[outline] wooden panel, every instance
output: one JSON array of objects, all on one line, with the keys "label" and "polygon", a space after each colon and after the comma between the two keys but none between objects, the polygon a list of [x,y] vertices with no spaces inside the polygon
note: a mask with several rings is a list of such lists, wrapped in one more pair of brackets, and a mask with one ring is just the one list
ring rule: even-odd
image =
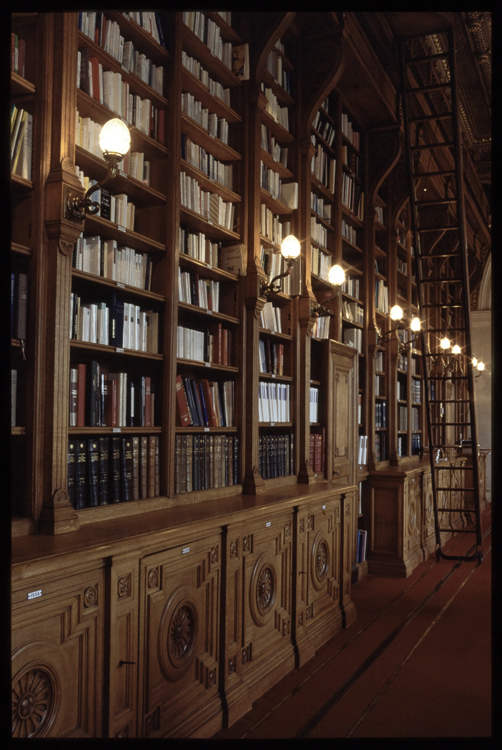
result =
[{"label": "wooden panel", "polygon": [[218,682],[221,538],[216,535],[146,557],[141,564],[140,673],[140,703],[142,715],[138,736],[149,737],[209,737],[221,727],[221,703],[218,692]]},{"label": "wooden panel", "polygon": [[136,737],[137,725],[138,648],[139,571],[138,555],[128,560],[114,559],[110,571],[109,593],[110,597],[110,632],[108,649],[110,674],[109,707],[109,726],[108,733],[110,737]]},{"label": "wooden panel", "polygon": [[98,569],[71,576],[64,571],[59,571],[59,577],[50,581],[35,578],[13,593],[12,632],[12,735],[16,738],[66,737],[99,737],[103,736],[102,707],[104,701],[103,666],[103,642],[105,591],[103,571]]},{"label": "wooden panel", "polygon": [[225,645],[224,681],[227,707],[226,722],[229,726],[251,707],[251,703],[294,667],[294,652],[292,640],[292,574],[293,510],[280,513],[266,512],[243,523],[229,525],[226,548],[227,559]]},{"label": "wooden panel", "polygon": [[298,653],[298,666],[304,664],[320,646],[342,628],[341,589],[341,566],[342,560],[341,545],[341,496],[332,494],[326,498],[299,508],[296,518],[296,551],[297,557],[296,586],[295,637]]}]

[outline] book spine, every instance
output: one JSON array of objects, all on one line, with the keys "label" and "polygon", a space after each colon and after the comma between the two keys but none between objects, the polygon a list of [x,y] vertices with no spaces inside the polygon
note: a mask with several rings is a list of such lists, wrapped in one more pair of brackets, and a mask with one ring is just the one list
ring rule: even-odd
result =
[{"label": "book spine", "polygon": [[89,506],[94,507],[99,504],[99,456],[98,441],[93,438],[89,438],[87,442],[88,483]]},{"label": "book spine", "polygon": [[108,468],[109,464],[109,441],[108,437],[100,437],[98,441],[99,457],[99,505],[108,505],[108,500],[109,472]]}]

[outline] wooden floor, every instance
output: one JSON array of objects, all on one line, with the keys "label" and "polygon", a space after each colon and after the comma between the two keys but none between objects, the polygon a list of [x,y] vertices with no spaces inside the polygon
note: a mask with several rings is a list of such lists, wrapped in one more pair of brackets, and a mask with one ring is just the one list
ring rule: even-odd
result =
[{"label": "wooden floor", "polygon": [[[489,738],[492,732],[491,555],[491,505],[483,513],[483,560],[471,562],[430,559],[424,562],[406,579],[369,575],[353,588],[352,595],[358,614],[357,622],[324,645],[307,664],[291,673],[255,703],[250,711],[232,726],[217,733],[213,740],[232,739],[411,738]],[[472,545],[473,535],[459,534],[443,549],[449,554],[464,554]]]}]

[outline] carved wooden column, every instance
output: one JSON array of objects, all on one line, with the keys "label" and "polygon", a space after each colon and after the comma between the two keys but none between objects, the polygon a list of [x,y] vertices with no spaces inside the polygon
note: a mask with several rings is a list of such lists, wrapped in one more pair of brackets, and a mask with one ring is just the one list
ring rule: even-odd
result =
[{"label": "carved wooden column", "polygon": [[79,525],[77,514],[69,502],[67,486],[70,330],[71,258],[73,247],[83,228],[83,222],[66,215],[65,204],[69,192],[83,194],[83,189],[76,175],[73,160],[75,136],[77,41],[77,14],[56,14],[54,40],[54,72],[53,85],[51,169],[46,186],[45,220],[46,234],[43,264],[43,270],[47,299],[45,349],[46,373],[45,406],[46,417],[45,430],[45,464],[43,504],[38,528],[42,533],[59,534],[78,529]]}]

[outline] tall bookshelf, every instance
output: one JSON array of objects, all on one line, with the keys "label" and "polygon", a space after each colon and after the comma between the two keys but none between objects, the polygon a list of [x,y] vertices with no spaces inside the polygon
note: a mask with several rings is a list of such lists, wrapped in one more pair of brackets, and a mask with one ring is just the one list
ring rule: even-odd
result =
[{"label": "tall bookshelf", "polygon": [[[239,410],[243,392],[242,327],[240,309],[242,299],[239,278],[245,271],[243,236],[244,219],[241,200],[242,162],[242,117],[240,113],[240,81],[232,71],[232,47],[242,42],[223,15],[216,13],[184,12],[176,17],[174,30],[176,69],[182,85],[173,94],[181,103],[180,138],[175,140],[180,146],[175,162],[180,175],[180,207],[175,219],[176,233],[174,244],[176,248],[174,273],[178,279],[176,365],[174,376],[188,406],[189,418],[182,420],[177,403],[174,444],[171,448],[171,462],[174,467],[174,483],[169,486],[176,502],[193,502],[224,493],[240,491],[242,480],[242,417]],[[198,342],[194,350],[191,340]]]},{"label": "tall bookshelf", "polygon": [[37,313],[39,304],[40,264],[39,250],[43,231],[41,201],[41,185],[46,177],[47,163],[33,157],[39,153],[40,143],[46,134],[47,121],[43,106],[46,84],[44,58],[47,31],[43,15],[36,13],[13,13],[11,17],[11,68],[10,72],[11,112],[11,186],[10,302],[11,414],[11,501],[14,534],[32,533],[35,529],[34,520],[41,502],[41,489],[37,481],[36,468],[40,463],[42,415],[39,403],[42,372],[40,353],[41,328],[44,319]]},{"label": "tall bookshelf", "polygon": [[[295,71],[288,53],[287,41],[282,37],[277,39],[266,55],[260,74],[260,113],[257,121],[255,141],[259,174],[257,184],[258,201],[254,202],[258,213],[252,225],[259,236],[254,240],[259,242],[259,263],[268,283],[287,270],[286,262],[281,253],[281,243],[288,235],[296,233],[299,187],[296,172],[295,140],[296,136]],[[296,312],[295,297],[300,293],[301,260],[297,260],[292,273],[280,280],[279,291],[268,292],[264,303],[260,303],[258,344],[259,374],[257,386],[258,394],[258,472],[268,487],[296,482],[298,445],[297,402],[297,379],[295,375],[296,341]]]}]

